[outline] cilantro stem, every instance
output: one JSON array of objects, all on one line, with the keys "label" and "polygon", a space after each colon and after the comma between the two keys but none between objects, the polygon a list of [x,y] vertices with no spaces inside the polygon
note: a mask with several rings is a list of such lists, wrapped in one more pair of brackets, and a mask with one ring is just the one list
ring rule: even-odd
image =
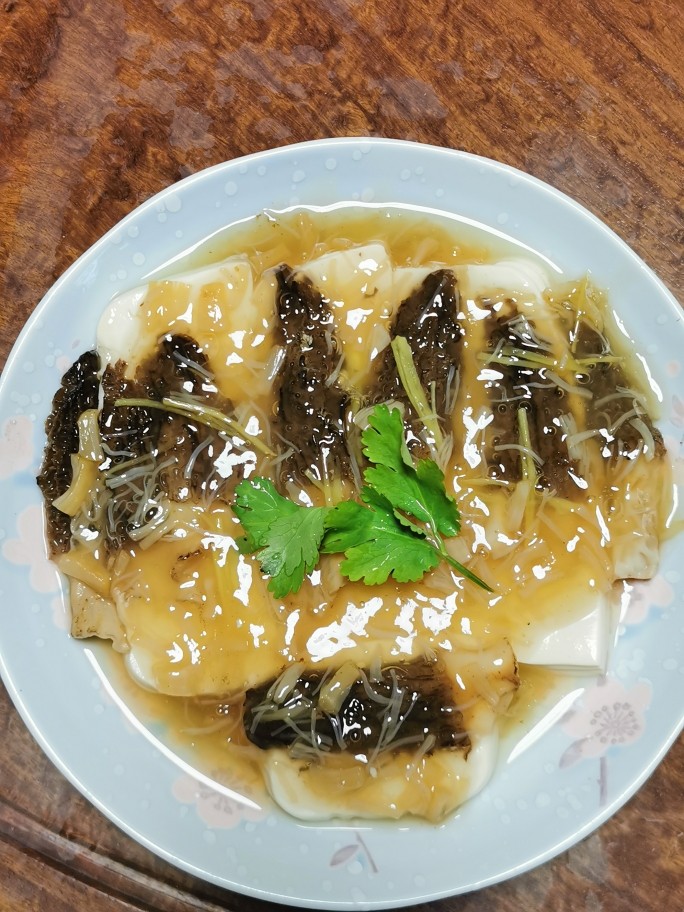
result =
[{"label": "cilantro stem", "polygon": [[160,401],[143,398],[123,398],[116,400],[115,407],[137,407],[154,408],[188,418],[193,418],[199,422],[217,431],[238,436],[252,444],[255,448],[265,455],[272,457],[276,454],[263,442],[246,431],[240,424],[213,407],[200,403],[196,403],[170,397],[165,397]]},{"label": "cilantro stem", "polygon": [[408,340],[402,336],[397,336],[392,340],[391,345],[394,355],[398,373],[404,390],[423,425],[433,437],[435,447],[439,449],[444,443],[444,438],[438,423],[437,416],[429,404],[416,369]]},{"label": "cilantro stem", "polygon": [[462,575],[470,581],[474,583],[489,593],[493,593],[493,589],[479,577],[456,560],[444,550],[437,549],[442,557],[444,559],[455,569]]},{"label": "cilantro stem", "polygon": [[463,576],[486,591],[491,593],[495,591],[480,578],[450,555],[445,546],[442,538],[440,534],[435,531],[434,538],[428,538],[429,543],[442,559],[448,563]]},{"label": "cilantro stem", "polygon": [[532,454],[532,444],[526,408],[520,407],[517,412],[517,417],[520,443],[523,448],[521,461],[522,463],[522,476],[524,480],[531,482],[533,488],[537,480],[536,468]]},{"label": "cilantro stem", "polygon": [[554,357],[550,355],[545,355],[535,351],[519,348],[512,346],[504,346],[498,351],[490,354],[482,353],[478,355],[478,360],[487,363],[496,363],[526,367],[549,367],[554,368],[558,366],[558,360]]}]

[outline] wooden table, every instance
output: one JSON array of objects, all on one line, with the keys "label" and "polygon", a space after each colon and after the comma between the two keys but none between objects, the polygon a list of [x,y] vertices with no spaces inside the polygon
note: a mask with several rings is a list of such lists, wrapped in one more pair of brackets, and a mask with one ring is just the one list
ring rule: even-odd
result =
[{"label": "wooden table", "polygon": [[[108,228],[158,189],[208,165],[268,147],[325,136],[374,135],[418,140],[490,156],[532,173],[576,198],[620,234],[684,302],[682,193],[684,17],[678,0],[457,0],[317,0],[1,0],[0,19],[0,358],[4,361],[22,325],[55,278]],[[0,697],[0,910],[176,910],[263,909],[268,905],[200,883],[155,858],[119,832],[61,777],[32,740],[3,691]],[[638,795],[594,835],[549,863],[505,885],[423,907],[461,912],[674,910],[684,907],[682,808],[684,747],[680,741]]]}]

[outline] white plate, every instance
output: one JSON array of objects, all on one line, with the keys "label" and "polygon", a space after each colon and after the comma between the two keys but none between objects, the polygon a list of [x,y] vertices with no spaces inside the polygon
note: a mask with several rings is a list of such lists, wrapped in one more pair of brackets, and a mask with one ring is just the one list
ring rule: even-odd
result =
[{"label": "white plate", "polygon": [[575,703],[530,748],[504,764],[486,790],[440,827],[414,822],[305,825],[276,812],[243,808],[227,790],[195,775],[164,745],[162,732],[141,726],[113,696],[97,669],[101,652],[69,638],[64,629],[65,608],[57,574],[44,557],[39,493],[34,481],[44,442],[43,425],[62,372],[75,357],[92,344],[99,314],[114,292],[131,285],[221,227],[265,208],[333,204],[340,201],[391,202],[438,209],[484,224],[537,251],[574,277],[590,269],[598,285],[609,289],[612,301],[664,392],[662,428],[675,461],[676,474],[684,481],[681,441],[684,418],[681,311],[671,295],[631,250],[591,214],[549,186],[500,164],[462,153],[391,140],[325,140],[262,153],[214,167],[167,189],[132,213],[81,257],[47,294],[18,339],[0,383],[0,531],[3,559],[0,581],[0,662],[5,683],[27,725],[56,765],[87,798],[134,838],[178,866],[225,887],[271,900],[328,908],[396,906],[466,891],[509,878],[568,848],[614,813],[646,779],[682,727],[683,627],[678,611],[684,591],[674,542],[666,545],[657,579],[641,587],[625,619],[607,678],[574,693]]}]

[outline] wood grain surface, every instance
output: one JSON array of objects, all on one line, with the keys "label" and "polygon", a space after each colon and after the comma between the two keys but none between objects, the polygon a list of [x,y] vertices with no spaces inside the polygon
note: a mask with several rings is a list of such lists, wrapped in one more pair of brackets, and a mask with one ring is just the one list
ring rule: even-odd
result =
[{"label": "wood grain surface", "polygon": [[[514,165],[566,192],[598,215],[635,249],[683,301],[684,15],[678,0],[433,0],[73,0],[0,0],[0,358],[3,363],[22,325],[55,279],[107,229],[158,189],[206,166],[263,148],[327,136],[370,135],[411,139],[470,151]],[[185,875],[149,854],[110,824],[61,777],[28,734],[3,689],[0,699],[0,912],[83,910],[266,910],[269,904],[225,892]],[[649,912],[684,909],[683,803],[684,749],[680,740],[636,798],[592,836],[554,860],[510,882],[480,892],[419,907],[442,912],[515,912],[522,909],[561,912]]]}]

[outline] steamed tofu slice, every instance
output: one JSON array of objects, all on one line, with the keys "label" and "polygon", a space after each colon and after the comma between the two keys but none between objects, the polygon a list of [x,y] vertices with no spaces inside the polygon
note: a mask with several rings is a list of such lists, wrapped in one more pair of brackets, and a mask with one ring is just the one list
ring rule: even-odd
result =
[{"label": "steamed tofu slice", "polygon": [[456,272],[468,281],[467,293],[473,297],[488,296],[501,292],[518,297],[529,297],[533,301],[540,299],[551,284],[549,273],[539,261],[520,256],[504,259],[488,264],[471,264],[456,268]]},{"label": "steamed tofu slice", "polygon": [[508,301],[515,301],[515,311],[528,319],[534,326],[539,336],[551,345],[554,355],[561,360],[567,351],[568,341],[555,312],[544,297],[551,285],[551,277],[541,263],[522,257],[518,257],[487,264],[462,266],[455,269],[470,321],[476,325],[492,313],[505,315]]},{"label": "steamed tofu slice", "polygon": [[[298,654],[310,656],[315,664],[348,659],[363,667],[378,659],[385,662],[397,656],[414,654],[416,640],[420,640],[441,653],[445,635],[452,644],[484,640],[495,634],[507,637],[519,661],[527,664],[548,666],[578,673],[602,672],[606,666],[617,619],[612,596],[612,579],[601,575],[602,566],[596,562],[590,564],[583,551],[577,559],[586,562],[572,580],[565,576],[536,582],[534,594],[528,595],[526,585],[499,564],[494,604],[489,605],[490,596],[467,586],[447,594],[430,590],[429,576],[423,584],[385,584],[366,591],[361,584],[347,583],[330,605],[312,614],[304,613],[294,628],[293,647]],[[531,548],[515,553],[515,562],[522,579],[534,580],[535,558]]]},{"label": "steamed tofu slice", "polygon": [[[614,462],[599,456],[599,437],[579,443],[589,473],[604,473],[603,488],[614,490],[613,503],[605,512],[615,579],[649,579],[656,573],[659,559],[660,528],[671,507],[671,485],[668,460],[643,456],[634,461],[623,458]],[[470,317],[476,322],[489,312],[481,307],[484,300],[495,310],[506,297],[515,299],[517,309],[532,321],[541,337],[550,343],[560,362],[568,348],[568,339],[559,322],[557,313],[544,297],[551,285],[550,276],[540,263],[520,257],[485,265],[471,265],[457,268],[462,290],[467,299]],[[604,330],[614,352],[629,357],[630,350],[624,338],[625,333],[612,312],[606,310]],[[566,399],[569,411],[574,415],[580,437],[586,428],[586,401],[571,393]],[[638,363],[631,359],[636,375],[634,379],[639,392],[647,402],[655,403],[652,383]],[[597,621],[596,630],[603,629]]]},{"label": "steamed tofu slice", "polygon": [[551,279],[545,268],[538,261],[522,257],[503,260],[491,264],[471,265],[456,267],[455,271],[460,283],[462,295],[466,298],[470,312],[476,315],[478,311],[478,298],[496,302],[505,298],[514,298],[518,304],[520,311],[535,323],[541,336],[551,342],[562,339],[555,316],[544,299],[544,294],[551,285]]},{"label": "steamed tofu slice", "polygon": [[149,354],[160,338],[169,333],[190,335],[206,353],[218,387],[227,398],[239,399],[248,388],[256,395],[266,394],[270,384],[266,365],[273,349],[272,331],[274,320],[276,283],[272,274],[267,273],[256,282],[247,257],[237,256],[213,265],[177,275],[172,278],[153,281],[116,296],[105,310],[98,325],[97,346],[103,365],[113,364],[120,360],[127,363],[126,375],[132,378],[138,365]]},{"label": "steamed tofu slice", "polygon": [[[543,541],[550,562],[556,566],[556,573],[538,581],[536,574],[543,575],[545,564],[538,560],[540,551],[533,544],[515,551],[516,564],[523,574],[517,584],[508,579],[507,610],[511,644],[519,661],[526,664],[551,667],[566,672],[584,674],[605,672],[617,622],[617,608],[614,594],[612,564],[608,553],[601,554],[601,540],[597,530],[592,530],[583,519],[557,513],[554,517],[557,523],[555,533],[541,525],[536,534],[537,541]],[[579,539],[571,553],[566,543]],[[516,616],[524,623],[513,623]]]},{"label": "steamed tofu slice", "polygon": [[69,584],[71,616],[71,636],[78,639],[96,637],[107,640],[111,640],[113,649],[118,652],[127,653],[129,649],[125,631],[112,600],[104,597],[76,578],[71,578]]},{"label": "steamed tofu slice", "polygon": [[378,764],[375,775],[371,775],[363,765],[352,759],[341,758],[319,765],[293,760],[284,749],[269,750],[262,767],[269,794],[280,807],[295,818],[308,821],[356,818],[382,818],[397,819],[411,814],[437,823],[480,791],[487,784],[495,769],[498,752],[498,735],[493,727],[478,738],[467,757],[456,751],[441,751],[416,760],[406,753],[390,757]]},{"label": "steamed tofu slice", "polygon": [[239,553],[232,536],[207,530],[203,517],[200,525],[188,534],[188,528],[156,543],[151,548],[133,553],[118,579],[113,581],[112,594],[129,647],[125,659],[129,673],[142,686],[163,694],[188,697],[241,692],[246,687],[254,687],[278,673],[284,662],[284,629],[272,606],[265,581],[255,568],[250,558]]},{"label": "steamed tofu slice", "polygon": [[593,605],[587,603],[587,614],[567,624],[550,628],[538,625],[531,637],[513,637],[511,642],[519,662],[529,665],[544,666],[568,672],[584,674],[605,672],[614,633],[616,615],[611,599],[606,594],[596,593]]},{"label": "steamed tofu slice", "polygon": [[389,330],[394,313],[399,304],[431,271],[428,267],[412,268],[394,267],[386,248],[380,242],[327,254],[304,264],[295,270],[310,279],[328,302],[335,320],[337,336],[344,356],[343,372],[352,386],[362,387],[372,361],[390,342]]},{"label": "steamed tofu slice", "polygon": [[641,455],[618,482],[614,482],[615,502],[607,518],[616,579],[651,579],[656,573],[659,565],[661,531],[673,505],[671,466],[667,458],[656,458],[649,461]]},{"label": "steamed tofu slice", "polygon": [[516,660],[509,644],[502,642],[486,650],[464,651],[444,658],[457,695],[456,703],[462,711],[464,725],[471,742],[471,750],[443,749],[423,754],[418,748],[380,755],[373,763],[366,763],[342,753],[326,755],[317,762],[292,759],[284,749],[265,750],[262,766],[268,789],[274,800],[294,817],[308,821],[336,818],[400,818],[413,815],[437,822],[479,792],[493,775],[498,755],[498,718],[507,710],[519,684]]}]

